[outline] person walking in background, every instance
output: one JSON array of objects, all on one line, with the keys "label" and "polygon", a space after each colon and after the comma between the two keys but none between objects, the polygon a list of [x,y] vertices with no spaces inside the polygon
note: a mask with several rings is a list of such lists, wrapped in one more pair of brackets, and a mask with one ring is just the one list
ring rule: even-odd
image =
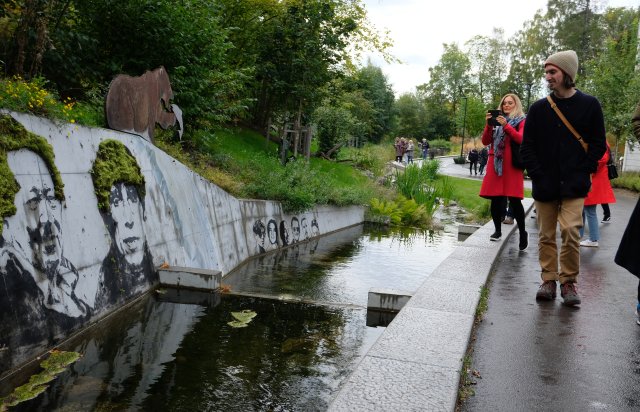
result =
[{"label": "person walking in background", "polygon": [[[609,205],[606,203],[601,204],[601,205],[603,212],[603,218],[601,222],[602,223],[610,223],[611,221],[611,213]],[[609,156],[611,156],[611,152],[609,150]]]},{"label": "person walking in background", "polygon": [[[539,259],[542,282],[536,295],[536,300],[555,300],[558,280],[564,305],[573,306],[581,303],[577,288],[580,263],[580,231],[584,201],[591,186],[590,174],[596,172],[599,159],[603,156],[606,149],[604,119],[601,105],[597,99],[576,89],[574,80],[578,70],[578,57],[574,50],[568,50],[553,54],[544,62],[545,78],[551,93],[548,97],[534,102],[528,112],[522,145],[520,151],[527,171],[532,180],[532,193],[535,203],[539,233]],[[556,241],[556,228],[559,223],[562,241],[560,253]],[[580,137],[574,134],[566,123],[571,124]],[[566,118],[566,122],[559,115],[556,109]]]},{"label": "person walking in background", "polygon": [[479,171],[480,175],[484,174],[485,167],[487,163],[488,159],[488,150],[486,146],[481,149],[481,150],[479,154]]},{"label": "person walking in background", "polygon": [[515,168],[512,163],[511,145],[509,141],[513,140],[521,144],[525,122],[525,117],[520,99],[516,94],[506,94],[501,101],[498,109],[504,114],[496,117],[498,126],[490,125],[491,114],[487,113],[486,117],[487,121],[482,136],[482,143],[491,147],[488,154],[488,163],[486,175],[483,180],[479,196],[492,200],[490,208],[495,231],[490,237],[491,242],[501,240],[501,226],[505,211],[507,198],[511,203],[519,231],[519,250],[524,251],[528,246],[528,234],[525,229],[524,214],[524,209],[521,201],[524,196],[524,183],[523,170]]},{"label": "person walking in background", "polygon": [[[640,242],[640,200],[639,198],[622,237],[614,260],[616,264],[620,265],[639,278],[637,292],[636,315],[636,323],[640,326],[640,255],[638,252],[638,245]],[[640,105],[639,103],[632,118],[632,125],[634,134],[636,139],[640,140]]]},{"label": "person walking in background", "polygon": [[513,211],[510,202],[508,202],[506,213],[504,220],[503,219],[502,223],[510,225],[514,223]]},{"label": "person walking in background", "polygon": [[401,139],[400,137],[396,137],[395,142],[394,140],[395,157],[395,161],[398,162],[402,162],[403,150]]},{"label": "person walking in background", "polygon": [[408,140],[403,137],[401,137],[400,140],[400,162],[402,163],[406,163],[405,158]]},{"label": "person walking in background", "polygon": [[408,164],[412,164],[413,163],[413,159],[415,146],[413,140],[414,139],[409,139],[407,143],[406,151],[407,155],[407,162]]},{"label": "person walking in background", "polygon": [[468,159],[470,163],[469,165],[469,169],[470,175],[474,175],[473,174],[474,171],[476,176],[478,173],[477,169],[479,157],[479,153],[478,152],[475,148],[470,151],[468,155]]},{"label": "person walking in background", "polygon": [[428,151],[429,147],[429,144],[426,138],[423,138],[421,143],[419,143],[422,153],[422,160],[425,161],[427,160]]},{"label": "person walking in background", "polygon": [[589,237],[580,242],[580,246],[585,247],[599,247],[599,231],[597,213],[597,205],[603,203],[607,205],[616,201],[608,176],[607,163],[610,157],[610,150],[606,150],[604,156],[599,160],[596,173],[592,177],[592,184],[591,189],[585,198],[583,212],[583,227],[580,228],[580,237],[582,238],[584,234],[584,223],[586,219],[589,230]]}]

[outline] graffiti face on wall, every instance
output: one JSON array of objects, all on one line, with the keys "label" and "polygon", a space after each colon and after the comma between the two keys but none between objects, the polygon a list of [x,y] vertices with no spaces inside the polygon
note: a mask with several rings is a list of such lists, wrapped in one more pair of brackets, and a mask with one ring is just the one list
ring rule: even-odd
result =
[{"label": "graffiti face on wall", "polygon": [[[41,158],[34,153],[26,150],[13,152],[7,161],[20,187],[15,199],[16,214],[6,219],[7,224],[3,232],[5,241],[6,253],[19,260],[22,269],[29,272],[43,296],[42,302],[45,307],[72,317],[86,315],[87,305],[82,303],[76,296],[75,291],[79,276],[74,266],[64,257],[62,235],[61,202],[54,197],[54,184],[48,173],[40,175],[29,169],[32,165],[39,165],[40,170],[47,170]],[[25,222],[22,228],[20,222]]]},{"label": "graffiti face on wall", "polygon": [[133,296],[153,282],[154,276],[152,257],[147,245],[144,224],[146,219],[144,202],[145,182],[136,159],[122,142],[107,139],[101,142],[91,171],[96,195],[101,206],[101,215],[111,237],[111,246],[107,255],[103,260],[101,271],[103,279],[102,302],[110,304]]},{"label": "graffiti face on wall", "polygon": [[300,239],[300,225],[299,221],[297,217],[293,217],[291,220],[292,243],[298,242]]},{"label": "graffiti face on wall", "polygon": [[126,185],[123,183],[116,183],[112,188],[110,196],[110,211],[115,225],[114,241],[118,250],[124,257],[127,262],[132,265],[140,265],[144,256],[143,211],[141,203],[136,186],[130,185]]},{"label": "graffiti face on wall", "polygon": [[283,246],[287,246],[290,242],[288,225],[286,221],[284,220],[283,219],[280,223],[280,238]]},{"label": "graffiti face on wall", "polygon": [[[271,249],[288,246],[320,235],[319,225],[316,218],[311,219],[311,228],[306,217],[299,218],[295,216],[292,217],[290,227],[287,220],[281,220],[279,224],[275,219],[269,219],[266,228],[260,219],[254,222],[252,229],[256,242],[259,253],[264,253],[267,249]],[[265,239],[268,239],[267,248],[265,248]]]},{"label": "graffiti face on wall", "polygon": [[309,237],[309,231],[307,219],[303,217],[300,222],[300,227],[301,237],[303,240],[307,240]]},{"label": "graffiti face on wall", "polygon": [[278,239],[278,232],[276,220],[272,219],[268,221],[267,228],[267,232],[269,241],[271,245],[276,245],[277,247]]},{"label": "graffiti face on wall", "polygon": [[265,245],[265,239],[266,229],[264,225],[261,220],[257,220],[253,226],[253,232],[256,243],[258,253],[265,253],[264,243]]}]

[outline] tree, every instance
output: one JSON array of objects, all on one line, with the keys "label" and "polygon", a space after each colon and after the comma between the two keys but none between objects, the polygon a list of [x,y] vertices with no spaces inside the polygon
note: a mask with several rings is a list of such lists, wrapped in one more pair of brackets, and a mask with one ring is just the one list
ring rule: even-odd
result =
[{"label": "tree", "polygon": [[[601,16],[598,12],[601,7],[598,0],[548,0],[546,17],[555,31],[555,45],[559,50],[571,49],[576,51],[581,61],[585,63],[595,58],[603,43],[604,35],[600,22]],[[582,77],[587,76],[587,64],[580,64],[578,73]]]},{"label": "tree", "polygon": [[465,53],[461,51],[455,42],[450,44],[443,44],[444,52],[436,66],[429,68],[430,80],[424,89],[429,96],[435,96],[437,95],[451,105],[453,114],[455,115],[457,105],[464,90],[470,89],[470,74],[471,64],[469,59]]},{"label": "tree", "polygon": [[508,59],[508,51],[506,43],[504,39],[504,30],[500,29],[494,28],[492,37],[482,36],[476,36],[465,43],[472,68],[472,77],[476,92],[482,101],[487,104],[493,103],[499,100],[504,93],[503,87],[503,83],[509,68]]},{"label": "tree", "polygon": [[[540,94],[544,86],[542,82],[543,74],[542,63],[546,57],[550,55],[553,49],[551,28],[546,18],[541,12],[537,12],[532,20],[525,23],[524,28],[516,33],[514,37],[509,43],[511,58],[511,64],[508,75],[503,91],[511,91],[517,94],[522,100],[525,110],[527,110],[531,100]],[[499,102],[495,102],[496,107]]]},{"label": "tree", "polygon": [[464,111],[459,109],[456,119],[456,123],[458,130],[462,130],[463,125],[465,125],[465,136],[475,138],[481,135],[482,132],[486,123],[485,116],[487,112],[486,106],[481,99],[473,95],[467,96],[466,120],[464,117]]},{"label": "tree", "polygon": [[589,65],[589,71],[591,75],[585,85],[585,90],[597,96],[601,103],[605,117],[606,130],[616,136],[616,142],[620,137],[623,141],[630,137],[630,119],[638,101],[640,93],[640,77],[636,69],[638,54],[638,13],[632,10],[619,8],[607,10],[602,17],[608,34],[604,48]]},{"label": "tree", "polygon": [[323,157],[330,158],[335,158],[340,147],[344,145],[352,136],[351,132],[354,126],[354,120],[348,110],[342,107],[324,106],[320,106],[315,111],[313,115],[313,120],[317,128],[317,136],[319,144],[319,152]]},{"label": "tree", "polygon": [[93,89],[104,95],[108,84],[118,74],[124,73],[136,76],[162,65],[168,70],[176,97],[176,102],[183,110],[186,126],[204,126],[230,120],[248,104],[242,92],[247,71],[227,66],[227,52],[232,46],[227,39],[228,32],[219,26],[218,9],[207,0],[188,0],[177,2],[166,0],[120,0],[116,6],[110,0],[68,0],[64,13],[58,13],[54,25],[49,26],[52,47],[44,54],[41,72],[46,78],[54,83],[62,96],[69,96],[79,99],[86,98],[86,93]]},{"label": "tree", "polygon": [[373,110],[373,117],[370,119],[371,123],[370,131],[366,138],[368,142],[379,143],[386,133],[390,132],[393,119],[393,105],[395,97],[392,89],[386,77],[380,68],[369,63],[366,66],[358,70],[353,77],[353,87],[358,90],[361,90],[364,97],[371,102]]},{"label": "tree", "polygon": [[427,120],[425,107],[416,94],[412,93],[404,93],[395,102],[396,124],[395,135],[415,137],[419,139],[427,137]]}]

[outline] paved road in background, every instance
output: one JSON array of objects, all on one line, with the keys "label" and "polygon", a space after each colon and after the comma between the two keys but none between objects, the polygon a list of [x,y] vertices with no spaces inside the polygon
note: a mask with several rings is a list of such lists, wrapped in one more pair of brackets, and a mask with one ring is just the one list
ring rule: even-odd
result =
[{"label": "paved road in background", "polygon": [[[470,175],[469,170],[469,164],[462,165],[453,163],[453,157],[437,157],[440,163],[440,167],[439,171],[441,174],[458,177],[471,179],[476,180],[482,180],[485,175]],[[524,184],[526,188],[531,189],[531,182],[529,179],[525,179]]]}]

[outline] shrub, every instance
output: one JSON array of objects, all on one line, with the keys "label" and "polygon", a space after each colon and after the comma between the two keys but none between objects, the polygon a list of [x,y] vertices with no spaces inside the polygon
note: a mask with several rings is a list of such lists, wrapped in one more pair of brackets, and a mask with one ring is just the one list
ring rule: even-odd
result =
[{"label": "shrub", "polygon": [[446,153],[450,152],[451,148],[451,142],[447,140],[441,139],[435,139],[430,141],[429,140],[430,149],[440,149],[444,152]]},{"label": "shrub", "polygon": [[344,148],[339,152],[338,157],[339,160],[350,160],[357,169],[370,171],[375,176],[382,176],[384,172],[385,162],[386,159],[392,159],[394,154],[392,146],[366,144],[363,148],[348,147]]},{"label": "shrub", "polygon": [[64,120],[72,123],[76,122],[73,111],[75,103],[68,97],[65,102],[59,102],[57,96],[44,88],[46,81],[40,77],[36,77],[31,81],[27,81],[18,76],[11,78],[0,79],[0,106],[7,109],[22,112],[27,112],[51,118]]},{"label": "shrub", "polygon": [[619,177],[611,181],[612,187],[623,188],[637,192],[640,192],[640,172],[624,172],[620,173]]},{"label": "shrub", "polygon": [[252,197],[280,201],[285,211],[291,213],[299,212],[310,209],[317,204],[328,204],[330,189],[321,176],[314,170],[310,168],[304,160],[294,160],[289,162],[283,167],[279,165],[277,159],[268,157],[264,155],[257,155],[253,164],[255,168],[247,173],[251,174],[251,182],[244,187],[246,197]]}]

